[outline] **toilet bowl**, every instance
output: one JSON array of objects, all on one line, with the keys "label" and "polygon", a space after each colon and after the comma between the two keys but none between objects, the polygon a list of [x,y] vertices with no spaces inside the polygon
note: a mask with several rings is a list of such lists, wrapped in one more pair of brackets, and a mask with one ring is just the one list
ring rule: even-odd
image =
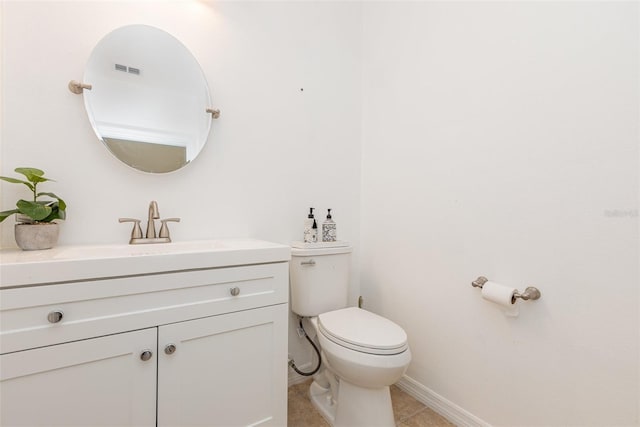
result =
[{"label": "toilet bowl", "polygon": [[320,345],[333,371],[340,377],[350,382],[363,387],[373,388],[392,385],[403,375],[411,359],[411,354],[408,347],[406,334],[402,328],[387,319],[362,309],[352,307],[319,315],[318,329]]},{"label": "toilet bowl", "polygon": [[323,365],[310,387],[309,393],[312,403],[332,426],[341,427],[388,427],[395,426],[389,387],[401,378],[411,361],[411,355],[405,331],[398,325],[383,317],[357,307],[347,307],[348,278],[350,247],[342,247],[306,249],[293,247],[290,268],[291,306],[293,312],[308,319],[313,331],[309,331],[310,336],[316,335],[321,351]]},{"label": "toilet bowl", "polygon": [[411,355],[405,332],[397,325],[387,319],[362,309],[351,307],[322,314],[310,319],[319,342],[325,367],[316,377],[310,389],[310,396],[313,404],[330,424],[336,426],[395,426],[389,387],[400,379],[406,370],[411,360]]}]

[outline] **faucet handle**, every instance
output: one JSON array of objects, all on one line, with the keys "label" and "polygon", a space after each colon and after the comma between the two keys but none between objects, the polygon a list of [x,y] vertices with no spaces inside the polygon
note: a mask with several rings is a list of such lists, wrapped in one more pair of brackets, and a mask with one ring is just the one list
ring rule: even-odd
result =
[{"label": "faucet handle", "polygon": [[167,222],[180,222],[180,218],[168,218],[164,219],[161,219],[161,227],[159,233],[159,238],[165,238],[170,239],[169,228],[168,230]]},{"label": "faucet handle", "polygon": [[134,223],[133,228],[131,234],[131,239],[138,239],[143,237],[139,219],[129,218],[120,218],[117,220],[121,223],[128,222],[132,222]]}]

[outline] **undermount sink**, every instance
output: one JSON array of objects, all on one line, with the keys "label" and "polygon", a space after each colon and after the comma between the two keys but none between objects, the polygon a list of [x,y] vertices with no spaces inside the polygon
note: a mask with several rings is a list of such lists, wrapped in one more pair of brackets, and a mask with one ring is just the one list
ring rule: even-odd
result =
[{"label": "undermount sink", "polygon": [[290,257],[290,248],[286,245],[251,239],[222,239],[216,240],[185,241],[151,245],[103,245],[61,246],[48,250],[36,251],[4,250],[0,251],[0,288],[77,280],[77,276],[96,277],[114,277],[113,271],[119,271],[118,275],[133,275],[155,273],[165,271],[194,269],[288,261]]}]

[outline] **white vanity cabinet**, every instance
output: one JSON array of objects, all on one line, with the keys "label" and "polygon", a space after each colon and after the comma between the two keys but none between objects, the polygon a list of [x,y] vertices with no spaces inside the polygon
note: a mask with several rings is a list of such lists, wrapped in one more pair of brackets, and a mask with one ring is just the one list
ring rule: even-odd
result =
[{"label": "white vanity cabinet", "polygon": [[156,328],[135,331],[0,355],[1,382],[0,387],[0,426],[155,426],[156,400],[155,396],[157,368],[154,355],[149,361],[140,360],[140,353],[146,349],[156,349]]},{"label": "white vanity cabinet", "polygon": [[[0,252],[0,425],[67,426],[209,426],[286,425],[288,282],[289,247],[258,241],[198,242],[197,249],[185,254],[184,246],[165,246],[164,250],[121,247],[122,257],[111,247],[105,247],[111,257],[100,257],[103,251],[86,248],[64,248],[28,253],[5,251]],[[44,265],[55,271],[56,282],[46,282]]]},{"label": "white vanity cabinet", "polygon": [[286,337],[278,337],[279,331],[287,330],[287,306],[279,305],[168,325],[159,328],[158,393],[158,426],[187,426],[202,425],[202,419],[210,419],[209,414],[216,413],[214,426],[286,425],[286,413],[276,413],[276,408],[285,408],[286,386],[282,384],[283,376],[282,365],[286,368],[287,350],[283,343]]}]

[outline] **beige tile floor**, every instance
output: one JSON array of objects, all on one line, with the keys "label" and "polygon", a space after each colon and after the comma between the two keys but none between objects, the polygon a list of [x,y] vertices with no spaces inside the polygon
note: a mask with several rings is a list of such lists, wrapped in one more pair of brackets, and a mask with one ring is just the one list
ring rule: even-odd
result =
[{"label": "beige tile floor", "polygon": [[[398,427],[420,427],[424,426],[433,427],[450,427],[454,425],[404,392],[396,386],[391,386],[391,396],[396,423]],[[311,381],[309,381],[289,387],[288,394],[288,427],[329,427],[329,425],[315,409],[309,400],[308,393],[309,386]]]}]

